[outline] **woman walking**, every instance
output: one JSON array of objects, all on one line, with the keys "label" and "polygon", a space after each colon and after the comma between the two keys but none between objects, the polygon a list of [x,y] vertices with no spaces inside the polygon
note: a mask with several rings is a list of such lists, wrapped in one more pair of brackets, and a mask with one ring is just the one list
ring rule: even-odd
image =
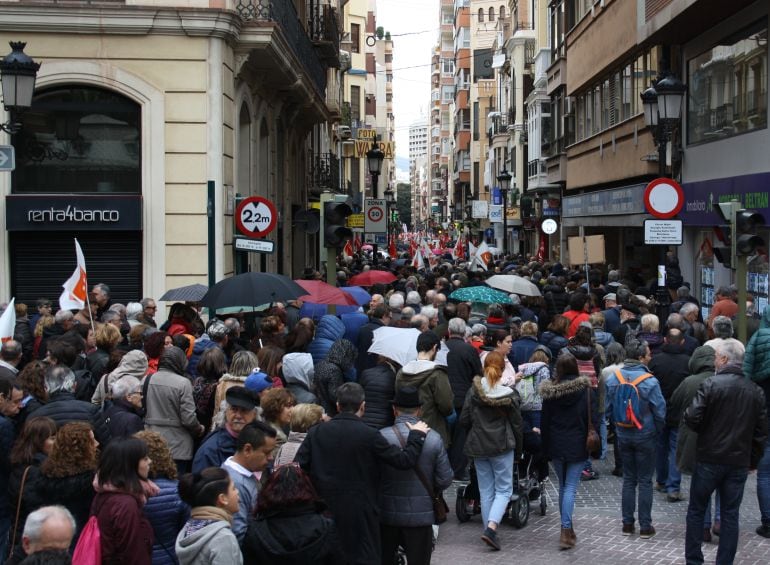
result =
[{"label": "woman walking", "polygon": [[496,532],[513,492],[513,477],[514,449],[523,447],[521,418],[518,395],[513,389],[500,384],[506,361],[504,355],[496,351],[490,351],[484,362],[484,375],[475,377],[465,399],[459,422],[467,431],[465,454],[474,460],[479,489],[482,517],[485,528],[481,539],[496,551],[501,549]]},{"label": "woman walking", "polygon": [[[559,505],[561,516],[561,532],[559,544],[561,549],[571,549],[576,542],[572,519],[576,493],[583,467],[589,455],[586,448],[586,439],[590,420],[592,426],[598,431],[597,395],[589,396],[591,388],[590,378],[578,376],[577,362],[574,356],[565,352],[557,358],[553,378],[541,384],[540,391],[542,399],[541,428],[543,453],[551,460],[559,480]],[[589,414],[589,399],[592,407]]]}]

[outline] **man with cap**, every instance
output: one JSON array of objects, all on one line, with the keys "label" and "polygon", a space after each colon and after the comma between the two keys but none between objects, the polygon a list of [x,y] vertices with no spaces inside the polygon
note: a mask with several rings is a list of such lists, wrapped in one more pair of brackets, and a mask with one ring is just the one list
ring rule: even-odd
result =
[{"label": "man with cap", "polygon": [[632,304],[628,303],[621,304],[620,317],[620,325],[613,333],[614,340],[623,345],[626,343],[626,336],[631,335],[635,335],[640,330],[641,322],[639,318],[640,312],[639,308]]},{"label": "man with cap", "polygon": [[605,321],[605,330],[612,335],[620,326],[620,307],[617,303],[616,293],[612,292],[605,295],[603,299],[605,310],[602,311]]},{"label": "man with cap", "polygon": [[208,467],[219,467],[231,456],[235,454],[238,435],[245,426],[255,421],[257,416],[256,408],[259,404],[259,397],[243,386],[233,386],[227,389],[225,396],[226,403],[225,422],[223,426],[211,432],[203,441],[195,455],[192,466],[192,473],[198,473]]},{"label": "man with cap", "polygon": [[[382,469],[379,493],[380,515],[380,527],[382,542],[382,565],[396,564],[396,547],[402,546],[409,564],[426,565],[430,563],[434,517],[432,495],[442,491],[452,485],[453,473],[440,436],[436,431],[430,430],[427,435],[415,469],[401,470],[385,465]],[[396,390],[393,406],[395,425],[380,430],[380,434],[392,445],[401,447],[405,445],[408,432],[407,423],[416,424],[421,416],[421,401],[416,387],[405,387]]]}]

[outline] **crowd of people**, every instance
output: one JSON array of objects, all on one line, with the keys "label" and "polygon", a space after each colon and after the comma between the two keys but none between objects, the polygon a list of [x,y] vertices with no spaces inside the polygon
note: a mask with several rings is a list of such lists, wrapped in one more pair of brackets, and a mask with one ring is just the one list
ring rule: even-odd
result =
[{"label": "crowd of people", "polygon": [[[707,316],[685,284],[671,289],[671,306],[657,305],[648,286],[615,270],[568,271],[561,265],[519,261],[476,272],[446,262],[427,272],[403,267],[392,283],[369,286],[370,300],[354,313],[304,315],[302,302],[275,303],[255,315],[202,316],[195,304],[174,303],[161,323],[153,298],[125,305],[113,302],[107,284],[94,285],[86,310],[53,312],[50,300],[38,300],[36,314],[16,303],[17,332],[0,347],[0,484],[9,486],[0,493],[0,563],[70,563],[73,555],[98,555],[103,563],[169,564],[306,563],[395,564],[404,555],[409,565],[429,564],[439,525],[444,519],[442,492],[456,480],[478,484],[483,543],[496,552],[502,549],[497,530],[519,495],[516,467],[527,452],[550,462],[559,487],[560,535],[554,546],[567,551],[578,543],[573,517],[580,481],[601,479],[591,461],[612,457],[615,475],[623,477],[620,532],[647,540],[656,534],[651,511],[657,490],[667,504],[687,500],[686,563],[703,563],[702,545],[719,535],[718,563],[732,563],[738,546],[738,513],[748,472],[756,469],[761,522],[756,534],[770,539],[770,456],[767,414],[770,391],[770,307],[752,320],[747,347],[734,337],[735,292],[721,287],[718,302]],[[512,294],[503,303],[459,302],[450,297],[457,288],[479,286],[495,271],[525,277],[539,289],[535,296]],[[385,326],[416,335],[411,351],[369,351]],[[351,270],[371,268],[355,263],[337,273],[338,286],[345,286]],[[689,497],[682,490],[682,473],[692,475]]]}]

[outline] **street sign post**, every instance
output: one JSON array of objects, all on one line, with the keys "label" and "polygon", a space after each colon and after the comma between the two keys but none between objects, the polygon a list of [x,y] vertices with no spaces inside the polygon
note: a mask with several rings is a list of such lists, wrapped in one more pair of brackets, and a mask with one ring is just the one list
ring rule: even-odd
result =
[{"label": "street sign post", "polygon": [[656,220],[646,219],[644,222],[644,241],[645,245],[682,245],[682,220],[669,219],[665,220]]},{"label": "street sign post", "polygon": [[668,178],[659,178],[650,182],[645,189],[644,198],[645,209],[652,215],[661,219],[670,219],[680,212],[684,203],[684,193],[682,188],[675,180]]},{"label": "street sign post", "polygon": [[15,168],[15,151],[13,146],[9,145],[0,145],[0,171],[13,171]]},{"label": "street sign post", "polygon": [[275,242],[268,240],[251,239],[237,236],[234,239],[234,246],[236,250],[243,251],[273,254],[275,249]]},{"label": "street sign post", "polygon": [[366,199],[364,211],[365,233],[387,233],[386,201],[384,199]]},{"label": "street sign post", "polygon": [[243,199],[238,205],[235,212],[235,221],[238,232],[245,236],[252,238],[260,238],[266,236],[274,230],[277,224],[278,215],[274,204],[268,199],[258,196],[253,196]]}]

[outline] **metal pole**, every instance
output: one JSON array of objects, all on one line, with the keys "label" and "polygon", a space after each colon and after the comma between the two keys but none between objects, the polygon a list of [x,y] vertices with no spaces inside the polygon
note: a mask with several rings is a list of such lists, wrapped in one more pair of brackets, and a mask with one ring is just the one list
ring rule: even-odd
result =
[{"label": "metal pole", "polygon": [[738,340],[744,344],[747,342],[747,313],[746,309],[747,299],[747,256],[741,255],[736,258],[736,281],[738,293],[737,331]]},{"label": "metal pole", "polygon": [[[670,303],[670,295],[666,287],[666,255],[667,249],[665,245],[658,246],[657,291],[658,317],[662,324],[667,319]],[[658,128],[657,142],[658,148],[658,156],[659,176],[662,178],[667,176],[666,164],[667,140],[669,132],[665,123],[659,123]]]},{"label": "metal pole", "polygon": [[507,236],[507,200],[508,188],[501,190],[503,198],[503,254],[504,260],[507,256],[508,245]]}]

